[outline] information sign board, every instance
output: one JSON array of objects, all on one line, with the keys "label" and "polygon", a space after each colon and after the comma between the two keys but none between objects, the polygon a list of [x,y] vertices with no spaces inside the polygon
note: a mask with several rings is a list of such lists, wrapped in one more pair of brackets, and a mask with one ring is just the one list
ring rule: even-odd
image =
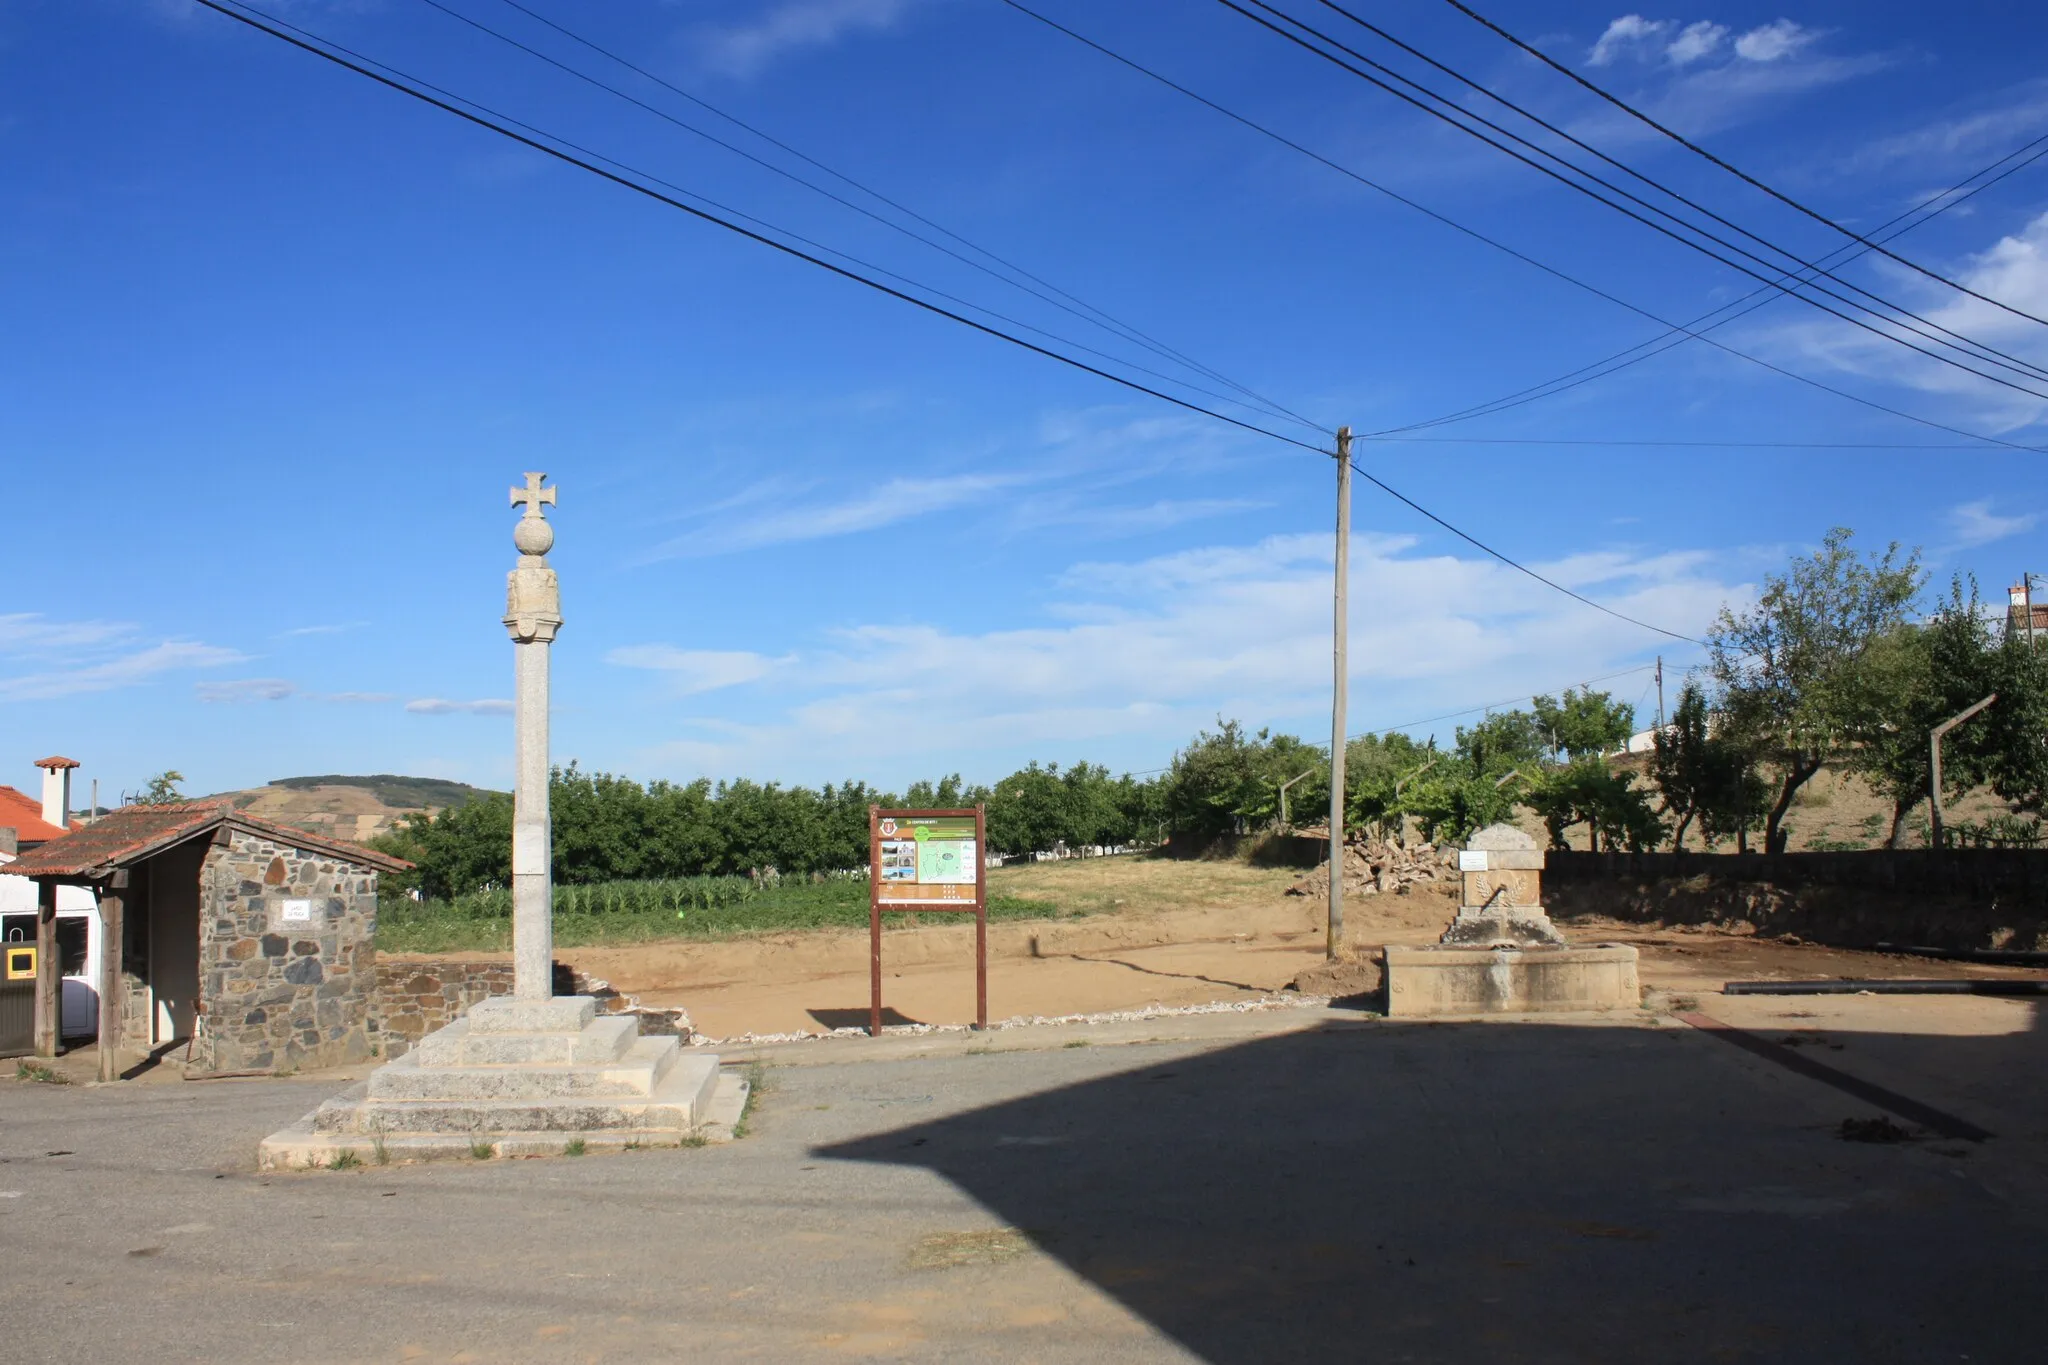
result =
[{"label": "information sign board", "polygon": [[881,1030],[881,916],[886,911],[974,913],[977,927],[977,1028],[987,1026],[985,859],[986,840],[985,808],[945,810],[886,810],[870,807],[871,938],[871,1035]]}]

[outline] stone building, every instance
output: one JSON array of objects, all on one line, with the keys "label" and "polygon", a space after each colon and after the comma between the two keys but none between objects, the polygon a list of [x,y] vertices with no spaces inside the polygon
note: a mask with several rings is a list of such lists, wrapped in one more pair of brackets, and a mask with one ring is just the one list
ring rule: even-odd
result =
[{"label": "stone building", "polygon": [[103,893],[118,890],[120,955],[117,995],[122,1045],[128,1050],[161,1052],[194,1075],[334,1066],[369,1058],[375,1040],[377,980],[373,942],[379,874],[406,870],[409,864],[379,852],[249,816],[225,802],[195,802],[164,806],[131,806],[24,853],[0,872],[31,878],[47,898],[60,886],[86,886]]}]

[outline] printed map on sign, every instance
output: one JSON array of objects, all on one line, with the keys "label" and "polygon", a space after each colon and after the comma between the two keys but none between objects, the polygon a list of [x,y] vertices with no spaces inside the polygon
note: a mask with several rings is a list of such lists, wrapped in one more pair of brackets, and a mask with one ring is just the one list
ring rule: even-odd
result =
[{"label": "printed map on sign", "polygon": [[884,819],[878,829],[874,877],[878,885],[877,900],[882,903],[907,904],[956,901],[964,908],[974,901],[979,878],[980,845],[974,817],[897,815]]}]

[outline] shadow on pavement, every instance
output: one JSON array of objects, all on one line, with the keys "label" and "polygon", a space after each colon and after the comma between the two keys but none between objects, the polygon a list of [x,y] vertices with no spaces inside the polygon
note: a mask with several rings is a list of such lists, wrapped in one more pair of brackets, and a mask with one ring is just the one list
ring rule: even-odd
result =
[{"label": "shadow on pavement", "polygon": [[[1996,1143],[1842,1141],[1842,1120],[1871,1118],[1871,1106],[1692,1030],[1493,1024],[1336,1026],[1185,1056],[833,1147],[818,1156],[923,1167],[945,1176],[1066,1266],[1203,1360],[1234,1365],[1289,1360],[1545,1361],[2013,1361],[2044,1358],[2033,1306],[2048,1260],[2038,1207],[2010,1207],[1972,1176]],[[1944,1065],[2040,1081],[2041,1036],[1941,1038]]]},{"label": "shadow on pavement", "polygon": [[[806,1012],[825,1029],[868,1028],[871,1012],[866,1005],[852,1008],[812,1008]],[[885,1005],[880,1013],[883,1026],[917,1024],[923,1022],[903,1014],[895,1008]]]}]

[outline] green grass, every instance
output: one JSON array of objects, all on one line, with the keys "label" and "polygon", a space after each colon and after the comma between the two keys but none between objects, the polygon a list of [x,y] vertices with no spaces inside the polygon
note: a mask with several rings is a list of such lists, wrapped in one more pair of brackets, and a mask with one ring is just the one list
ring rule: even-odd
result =
[{"label": "green grass", "polygon": [[586,1153],[586,1140],[580,1137],[569,1140],[564,1146],[563,1155],[571,1157],[580,1157]]},{"label": "green grass", "polygon": [[489,1138],[480,1138],[471,1140],[469,1150],[473,1159],[480,1160],[489,1160],[495,1156],[495,1144]]},{"label": "green grass", "polygon": [[38,1061],[24,1059],[17,1062],[17,1080],[58,1085],[70,1084],[69,1078],[56,1070]]},{"label": "green grass", "polygon": [[[628,881],[557,887],[554,899],[554,940],[561,947],[620,944],[681,939],[727,939],[756,934],[865,926],[868,919],[869,892],[867,882],[840,878],[818,883],[793,878],[764,888],[743,877],[697,877],[658,881]],[[390,895],[380,903],[376,947],[385,952],[503,951],[511,947],[511,899],[509,891],[493,890],[446,900],[417,901]],[[1059,905],[1042,899],[993,894],[988,902],[991,921],[1057,917]],[[916,915],[925,922],[948,922],[969,918],[955,913]],[[891,927],[908,923],[914,916],[892,912],[886,918]]]},{"label": "green grass", "polygon": [[357,1169],[363,1164],[357,1153],[352,1149],[342,1149],[333,1154],[328,1164],[328,1169],[337,1171]]}]

